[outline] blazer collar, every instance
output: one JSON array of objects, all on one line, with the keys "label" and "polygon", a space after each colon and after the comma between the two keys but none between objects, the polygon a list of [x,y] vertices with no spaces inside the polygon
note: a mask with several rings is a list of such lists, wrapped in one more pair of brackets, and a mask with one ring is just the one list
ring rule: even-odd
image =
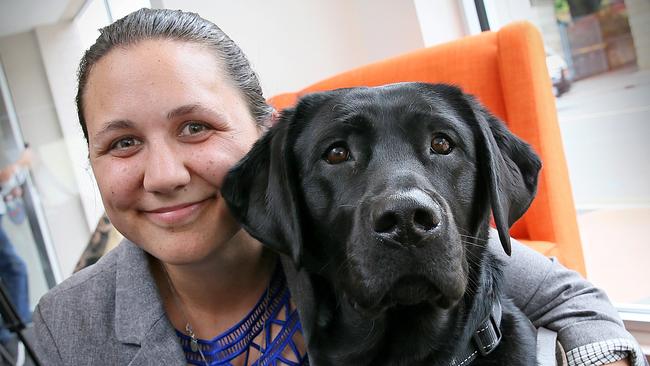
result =
[{"label": "blazer collar", "polygon": [[133,360],[132,365],[147,364],[152,360],[170,360],[171,364],[181,364],[186,362],[179,342],[174,330],[166,317],[160,296],[156,285],[149,269],[148,254],[131,242],[125,239],[120,246],[116,265],[115,324],[115,330],[118,341],[127,344],[140,346],[140,350]]}]

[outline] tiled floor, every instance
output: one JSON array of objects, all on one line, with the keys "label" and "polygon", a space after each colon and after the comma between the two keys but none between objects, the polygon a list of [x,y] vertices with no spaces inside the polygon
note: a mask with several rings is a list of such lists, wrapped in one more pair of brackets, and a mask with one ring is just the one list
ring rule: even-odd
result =
[{"label": "tiled floor", "polygon": [[578,216],[578,220],[587,268],[588,279],[598,286],[605,289],[612,300],[617,303],[642,303],[650,305],[650,241],[648,237],[648,232],[650,228],[650,208],[629,208],[627,209],[611,209],[597,210],[583,213]]}]

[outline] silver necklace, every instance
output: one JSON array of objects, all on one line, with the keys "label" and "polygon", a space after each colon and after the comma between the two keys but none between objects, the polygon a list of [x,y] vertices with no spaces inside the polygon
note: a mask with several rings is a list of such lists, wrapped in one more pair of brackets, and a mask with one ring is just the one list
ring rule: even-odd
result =
[{"label": "silver necklace", "polygon": [[202,360],[206,366],[210,366],[206,359],[198,343],[198,340],[193,330],[193,328],[185,311],[177,292],[165,267],[161,262],[161,266],[164,272],[168,285],[169,289],[171,293],[177,308],[178,308],[184,318],[185,322],[186,322],[185,329],[186,334],[191,338],[190,343],[190,349],[194,352],[198,352]]},{"label": "silver necklace", "polygon": [[[186,334],[190,337],[190,348],[194,353],[198,352],[203,362],[206,366],[210,366],[201,349],[198,343],[198,339],[195,334],[192,326],[182,304],[174,285],[164,264],[160,263],[165,275],[168,286],[174,300],[176,306],[179,310],[184,318],[185,322],[186,322],[185,329]],[[268,345],[266,340],[267,338],[267,331],[266,322],[270,315],[269,313],[271,304],[270,289],[273,274],[264,294],[265,304],[265,308],[263,313],[266,320],[263,320],[262,327],[262,338],[258,350],[258,359],[257,361],[258,365],[262,365],[263,350],[265,350]]]},{"label": "silver necklace", "polygon": [[257,361],[258,365],[263,365],[262,362],[263,351],[265,351],[267,346],[268,346],[266,341],[267,335],[267,328],[266,321],[270,316],[270,314],[267,314],[271,305],[270,302],[271,301],[269,295],[271,283],[270,282],[265,291],[264,299],[265,305],[264,314],[266,318],[262,324],[262,334],[261,332],[262,339],[259,346],[258,351],[258,357]]}]

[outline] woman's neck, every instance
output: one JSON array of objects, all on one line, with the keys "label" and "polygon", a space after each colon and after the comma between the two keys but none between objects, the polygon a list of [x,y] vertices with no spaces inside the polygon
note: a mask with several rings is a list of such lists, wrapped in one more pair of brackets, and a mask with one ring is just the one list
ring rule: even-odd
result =
[{"label": "woman's neck", "polygon": [[199,263],[178,265],[164,264],[152,257],[151,266],[168,318],[177,329],[184,330],[187,323],[190,323],[197,337],[206,339],[210,339],[225,331],[244,317],[253,308],[268,286],[276,261],[273,254],[263,249],[260,243],[251,238],[242,230],[222,249]]}]

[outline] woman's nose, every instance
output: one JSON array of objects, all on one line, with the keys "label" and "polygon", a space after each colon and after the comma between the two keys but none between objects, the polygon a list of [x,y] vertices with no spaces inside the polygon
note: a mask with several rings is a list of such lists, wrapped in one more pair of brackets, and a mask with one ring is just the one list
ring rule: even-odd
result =
[{"label": "woman's nose", "polygon": [[185,164],[184,157],[167,144],[161,142],[149,145],[149,153],[147,158],[143,184],[146,191],[157,193],[171,193],[187,185],[190,181],[190,174]]}]

